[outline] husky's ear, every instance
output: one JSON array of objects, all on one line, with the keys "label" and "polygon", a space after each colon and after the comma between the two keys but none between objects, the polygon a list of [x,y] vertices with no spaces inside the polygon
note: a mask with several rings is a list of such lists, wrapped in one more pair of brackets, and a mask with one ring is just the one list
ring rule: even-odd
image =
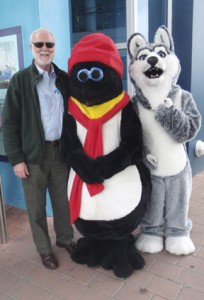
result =
[{"label": "husky's ear", "polygon": [[159,27],[156,32],[154,38],[154,42],[158,44],[162,44],[161,43],[165,45],[170,51],[174,52],[174,44],[173,39],[168,30],[164,25],[163,25]]},{"label": "husky's ear", "polygon": [[135,34],[132,34],[128,40],[127,49],[128,47],[128,52],[130,59],[134,58],[136,55],[137,51],[139,47],[147,45],[147,41],[145,39],[142,35],[138,33],[133,33]]}]

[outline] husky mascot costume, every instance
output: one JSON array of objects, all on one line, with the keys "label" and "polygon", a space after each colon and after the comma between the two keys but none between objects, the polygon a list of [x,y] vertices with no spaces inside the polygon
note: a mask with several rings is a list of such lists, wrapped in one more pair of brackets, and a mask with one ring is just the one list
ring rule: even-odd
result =
[{"label": "husky mascot costume", "polygon": [[156,32],[153,43],[148,43],[142,35],[138,33],[132,34],[128,41],[128,50],[130,59],[129,72],[131,80],[135,87],[136,94],[133,98],[134,107],[139,116],[143,128],[145,156],[151,171],[152,185],[152,194],[148,209],[141,223],[141,233],[136,242],[136,246],[140,251],[145,252],[154,253],[162,251],[164,247],[169,253],[177,255],[187,255],[193,252],[195,248],[189,234],[192,227],[192,222],[188,217],[189,201],[191,193],[192,179],[191,169],[186,150],[185,143],[195,137],[200,127],[201,122],[201,118],[191,94],[180,87],[176,83],[180,70],[180,64],[178,59],[174,52],[174,46],[172,38],[170,34],[165,26],[160,26]]},{"label": "husky mascot costume", "polygon": [[143,141],[141,124],[133,108],[128,95],[123,89],[122,82],[123,64],[118,51],[113,42],[109,37],[101,33],[93,33],[82,38],[73,48],[71,56],[68,62],[68,72],[70,83],[70,97],[68,101],[68,113],[65,113],[62,140],[62,153],[63,157],[71,168],[68,183],[68,196],[70,208],[71,219],[82,236],[78,241],[76,249],[72,256],[73,261],[82,264],[86,264],[91,267],[98,266],[112,270],[117,277],[128,277],[136,269],[141,269],[144,265],[144,261],[141,255],[136,250],[134,237],[131,233],[139,224],[144,214],[151,191],[151,182],[149,170],[143,163]]}]

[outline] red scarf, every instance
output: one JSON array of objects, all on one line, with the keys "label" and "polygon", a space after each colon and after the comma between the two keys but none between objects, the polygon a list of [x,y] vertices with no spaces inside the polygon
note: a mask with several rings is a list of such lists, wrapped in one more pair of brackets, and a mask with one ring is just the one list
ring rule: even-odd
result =
[{"label": "red scarf", "polygon": [[[83,105],[76,99],[70,97],[68,101],[68,110],[78,122],[82,124],[87,129],[87,133],[85,139],[84,146],[84,150],[86,154],[93,158],[103,155],[103,146],[102,127],[103,123],[104,123],[110,119],[121,110],[128,104],[130,99],[129,95],[124,91],[120,96],[121,99],[111,106],[103,115],[103,111],[100,117],[93,116],[89,117],[87,113],[89,109],[84,106],[85,110],[83,112]],[[71,224],[75,222],[79,215],[80,211],[81,199],[81,195],[83,182],[76,173],[74,179],[70,197],[70,214]],[[87,188],[91,197],[99,193],[104,189],[104,185],[99,183],[93,184],[86,184]],[[100,105],[95,105],[96,110],[100,108]],[[109,101],[114,101],[116,98]],[[93,110],[93,106],[91,109]]]}]

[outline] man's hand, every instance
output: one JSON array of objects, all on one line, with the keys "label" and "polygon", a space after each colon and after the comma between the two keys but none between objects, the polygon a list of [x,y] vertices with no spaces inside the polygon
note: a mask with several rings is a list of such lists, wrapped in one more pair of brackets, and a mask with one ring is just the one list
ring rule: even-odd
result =
[{"label": "man's hand", "polygon": [[14,171],[14,172],[16,176],[21,178],[24,179],[28,178],[29,174],[27,166],[24,162],[17,164],[13,167]]}]

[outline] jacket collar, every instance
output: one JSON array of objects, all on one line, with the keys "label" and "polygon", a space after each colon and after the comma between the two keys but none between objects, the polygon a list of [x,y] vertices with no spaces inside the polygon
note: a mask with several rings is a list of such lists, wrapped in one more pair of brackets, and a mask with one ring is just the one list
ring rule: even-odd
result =
[{"label": "jacket collar", "polygon": [[[32,61],[32,66],[31,64],[32,71],[35,75],[39,75],[39,72],[34,62],[34,58]],[[60,72],[60,70],[52,61],[52,65],[54,69],[56,76],[58,76]]]}]

